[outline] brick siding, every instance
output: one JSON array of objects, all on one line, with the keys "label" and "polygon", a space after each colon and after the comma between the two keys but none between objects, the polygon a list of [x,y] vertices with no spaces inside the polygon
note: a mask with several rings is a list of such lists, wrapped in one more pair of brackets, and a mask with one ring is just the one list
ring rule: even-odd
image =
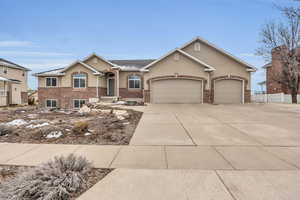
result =
[{"label": "brick siding", "polygon": [[141,89],[137,90],[124,88],[119,88],[119,96],[122,98],[143,98],[143,91]]},{"label": "brick siding", "polygon": [[[69,109],[73,108],[73,99],[82,99],[97,98],[97,96],[96,87],[90,87],[83,89],[76,89],[69,87],[60,87],[56,88],[38,88],[38,92],[39,106],[43,107],[47,106],[45,104],[47,99],[56,99],[59,107],[63,109]],[[99,92],[99,96],[106,96],[106,88],[98,88]]]}]

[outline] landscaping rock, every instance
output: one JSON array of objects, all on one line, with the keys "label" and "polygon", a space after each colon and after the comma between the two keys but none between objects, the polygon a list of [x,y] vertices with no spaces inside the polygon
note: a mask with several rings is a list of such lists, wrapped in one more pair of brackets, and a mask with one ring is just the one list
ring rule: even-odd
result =
[{"label": "landscaping rock", "polygon": [[81,114],[90,113],[91,111],[91,107],[90,109],[87,105],[83,105],[82,108],[79,109],[81,110],[77,111]]}]

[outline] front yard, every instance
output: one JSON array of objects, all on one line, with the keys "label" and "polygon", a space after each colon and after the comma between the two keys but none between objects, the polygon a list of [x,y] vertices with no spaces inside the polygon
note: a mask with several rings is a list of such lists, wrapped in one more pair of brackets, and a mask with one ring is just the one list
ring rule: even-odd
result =
[{"label": "front yard", "polygon": [[95,144],[104,145],[108,144],[123,145],[129,144],[130,140],[143,113],[130,109],[98,104],[91,104],[79,110],[64,111],[62,110],[50,110],[34,108],[33,107],[3,110],[0,111],[0,142],[25,143],[43,143],[66,144]]}]

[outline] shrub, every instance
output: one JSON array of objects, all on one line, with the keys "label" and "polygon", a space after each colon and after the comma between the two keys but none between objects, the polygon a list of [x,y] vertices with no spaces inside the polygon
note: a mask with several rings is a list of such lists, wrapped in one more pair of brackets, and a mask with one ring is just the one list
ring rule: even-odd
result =
[{"label": "shrub", "polygon": [[87,188],[88,175],[91,171],[91,163],[82,157],[77,157],[72,154],[66,157],[57,157],[53,160],[47,163],[41,165],[30,170],[24,172],[14,178],[7,181],[3,183],[0,187],[0,199],[23,200],[66,200],[70,199],[73,195]]},{"label": "shrub", "polygon": [[73,130],[72,128],[73,133],[77,134],[81,134],[82,135],[87,132],[88,132],[88,124],[89,126],[88,122],[84,121],[78,121],[80,122],[76,122],[74,125]]}]

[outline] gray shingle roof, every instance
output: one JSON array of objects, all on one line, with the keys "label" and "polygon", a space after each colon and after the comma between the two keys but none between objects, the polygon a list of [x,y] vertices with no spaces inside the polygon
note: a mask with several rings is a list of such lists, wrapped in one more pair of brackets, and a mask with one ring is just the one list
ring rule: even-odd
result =
[{"label": "gray shingle roof", "polygon": [[4,66],[13,68],[20,69],[28,71],[30,71],[30,69],[24,67],[10,61],[6,60],[2,58],[0,58],[0,66]]},{"label": "gray shingle roof", "polygon": [[120,67],[122,71],[130,71],[139,70],[146,66],[156,60],[154,59],[137,59],[135,60],[108,60],[112,63]]},{"label": "gray shingle roof", "polygon": [[50,71],[45,71],[33,74],[35,75],[33,76],[46,76],[51,75],[49,76],[54,75],[63,75],[62,71],[66,68],[57,68],[59,69],[48,70]]}]

